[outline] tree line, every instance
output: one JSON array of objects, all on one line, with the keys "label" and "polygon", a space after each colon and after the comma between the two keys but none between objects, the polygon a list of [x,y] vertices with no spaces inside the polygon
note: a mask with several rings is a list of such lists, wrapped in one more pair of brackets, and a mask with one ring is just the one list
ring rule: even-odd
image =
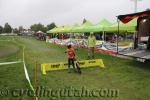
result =
[{"label": "tree line", "polygon": [[12,31],[12,27],[7,23],[5,23],[4,27],[0,26],[0,33],[11,33]]},{"label": "tree line", "polygon": [[3,26],[0,25],[0,34],[3,33],[21,33],[23,31],[28,30],[35,31],[33,32],[41,31],[45,33],[49,30],[54,29],[52,28],[57,27],[54,22],[51,23],[45,26],[44,25],[40,23],[31,25],[30,28],[31,29],[26,29],[22,26],[20,26],[17,28],[12,28],[11,24],[10,26],[9,23],[5,23],[5,25]]}]

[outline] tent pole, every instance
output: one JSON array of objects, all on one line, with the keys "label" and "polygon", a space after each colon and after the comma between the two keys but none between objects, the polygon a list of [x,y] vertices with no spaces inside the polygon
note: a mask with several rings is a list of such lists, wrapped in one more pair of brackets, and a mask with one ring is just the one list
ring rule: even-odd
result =
[{"label": "tent pole", "polygon": [[120,22],[117,16],[118,29],[117,38],[117,55],[119,53],[118,49],[118,45],[119,39],[118,40],[119,36],[119,31],[120,33],[119,28],[119,22]]},{"label": "tent pole", "polygon": [[105,41],[105,32],[103,30],[103,41]]},{"label": "tent pole", "polygon": [[105,42],[106,40],[106,32],[104,30]]},{"label": "tent pole", "polygon": [[[70,46],[71,44],[71,34],[70,36]],[[73,32],[73,34],[74,34],[74,33]]]},{"label": "tent pole", "polygon": [[134,49],[136,49],[137,48],[138,40],[137,32],[134,32]]}]

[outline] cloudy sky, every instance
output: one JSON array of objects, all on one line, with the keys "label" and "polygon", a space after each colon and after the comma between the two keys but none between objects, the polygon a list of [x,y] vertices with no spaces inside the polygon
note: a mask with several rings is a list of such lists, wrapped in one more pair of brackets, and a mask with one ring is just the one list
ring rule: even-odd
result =
[{"label": "cloudy sky", "polygon": [[[27,28],[31,26],[30,25],[35,23],[39,23],[39,22],[45,25],[50,24],[48,23],[54,22],[58,25],[66,25],[71,24],[78,23],[82,22],[83,18],[85,18],[90,21],[94,23],[96,23],[105,18],[112,22],[116,21],[116,16],[120,14],[126,14],[134,12],[134,3],[130,0],[0,0],[0,25],[4,25],[6,21],[7,22],[14,27],[17,27],[21,25]],[[143,0],[138,2],[138,11],[142,11],[148,8],[150,8],[150,0]]]}]

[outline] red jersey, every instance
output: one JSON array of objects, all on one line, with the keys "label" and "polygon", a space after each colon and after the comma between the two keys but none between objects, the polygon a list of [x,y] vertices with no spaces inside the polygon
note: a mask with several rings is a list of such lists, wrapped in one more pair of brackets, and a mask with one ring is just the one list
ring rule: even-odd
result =
[{"label": "red jersey", "polygon": [[75,52],[73,48],[69,48],[71,49],[67,49],[66,52],[68,54],[68,58],[75,58],[75,56],[74,52]]}]

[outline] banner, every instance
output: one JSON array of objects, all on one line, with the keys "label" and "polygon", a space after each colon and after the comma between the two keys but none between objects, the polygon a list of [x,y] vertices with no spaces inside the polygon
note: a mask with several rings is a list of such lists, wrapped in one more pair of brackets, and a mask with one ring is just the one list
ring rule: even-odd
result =
[{"label": "banner", "polygon": [[[56,63],[51,63],[41,64],[42,75],[43,73],[45,75],[47,71],[51,71],[60,70],[68,69],[68,63],[66,62],[60,62]],[[101,59],[96,59],[94,60],[87,60],[79,61],[79,64],[81,68],[96,67],[106,68],[105,67],[103,63],[103,60]]]}]

